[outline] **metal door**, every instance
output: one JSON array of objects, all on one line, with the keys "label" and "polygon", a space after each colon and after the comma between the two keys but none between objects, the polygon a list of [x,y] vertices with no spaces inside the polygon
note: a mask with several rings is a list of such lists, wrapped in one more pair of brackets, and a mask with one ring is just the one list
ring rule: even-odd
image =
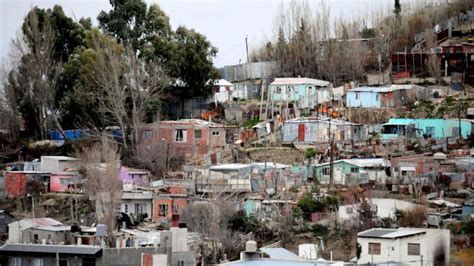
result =
[{"label": "metal door", "polygon": [[303,124],[299,124],[298,127],[298,140],[299,142],[303,142],[305,139],[305,125]]}]

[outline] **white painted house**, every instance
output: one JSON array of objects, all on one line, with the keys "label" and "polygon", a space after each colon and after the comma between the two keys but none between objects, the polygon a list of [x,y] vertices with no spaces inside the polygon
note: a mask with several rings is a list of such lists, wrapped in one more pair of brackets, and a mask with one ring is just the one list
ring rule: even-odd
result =
[{"label": "white painted house", "polygon": [[140,214],[147,214],[147,217],[152,218],[152,211],[153,193],[149,191],[144,192],[123,192],[122,195],[120,205],[120,211],[136,217]]},{"label": "white painted house", "polygon": [[359,264],[375,264],[401,263],[404,265],[438,265],[442,264],[449,265],[450,247],[450,231],[446,229],[408,228],[390,229],[374,228],[358,233],[357,241],[361,248],[361,252],[360,257],[357,262]]},{"label": "white painted house", "polygon": [[214,97],[214,102],[217,103],[221,103],[229,101],[233,100],[232,99],[232,94],[234,90],[234,85],[228,81],[224,79],[218,79],[220,80],[215,80],[213,81],[213,85],[214,93],[213,91]]}]

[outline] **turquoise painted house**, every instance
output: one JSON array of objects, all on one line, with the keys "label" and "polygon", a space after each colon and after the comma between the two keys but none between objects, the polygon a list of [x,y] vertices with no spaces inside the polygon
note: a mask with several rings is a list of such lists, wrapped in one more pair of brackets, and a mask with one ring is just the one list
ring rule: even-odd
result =
[{"label": "turquoise painted house", "polygon": [[425,119],[397,118],[392,118],[386,123],[382,125],[381,137],[383,141],[405,137],[411,138],[422,137],[433,138],[438,139],[450,137],[459,137],[459,126],[461,126],[461,133],[463,138],[469,138],[471,134],[471,124],[472,126],[471,120],[461,119],[460,124],[458,119],[429,118]]},{"label": "turquoise painted house", "polygon": [[270,100],[277,102],[296,102],[299,108],[310,108],[319,103],[325,102],[329,100],[329,95],[328,88],[330,84],[328,81],[306,78],[276,78],[269,86]]},{"label": "turquoise painted house", "polygon": [[[344,159],[333,161],[333,180],[334,184],[345,185],[352,185],[365,184],[372,181],[384,183],[387,176],[387,168],[391,167],[390,161],[380,158],[366,158],[362,159]],[[314,166],[315,175],[318,181],[323,184],[328,184],[330,179],[330,165],[328,161]]]}]

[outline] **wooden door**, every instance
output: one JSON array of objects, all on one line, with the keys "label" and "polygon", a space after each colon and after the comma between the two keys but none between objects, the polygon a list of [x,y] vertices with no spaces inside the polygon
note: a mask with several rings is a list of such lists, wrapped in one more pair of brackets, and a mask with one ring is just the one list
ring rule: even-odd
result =
[{"label": "wooden door", "polygon": [[304,142],[305,138],[305,125],[303,124],[299,124],[298,127],[298,141],[300,142]]}]

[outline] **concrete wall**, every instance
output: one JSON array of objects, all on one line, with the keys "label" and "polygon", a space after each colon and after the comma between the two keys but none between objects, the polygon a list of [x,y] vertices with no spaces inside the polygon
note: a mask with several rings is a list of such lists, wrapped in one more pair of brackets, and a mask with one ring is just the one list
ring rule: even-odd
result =
[{"label": "concrete wall", "polygon": [[[137,215],[141,213],[144,214],[146,213],[150,219],[152,216],[152,200],[142,199],[122,199],[121,201],[120,208],[121,212],[125,212],[124,213]],[[142,210],[142,212],[139,211],[140,207]],[[139,205],[137,210],[137,204]]]},{"label": "concrete wall", "polygon": [[[7,258],[8,264],[5,265],[15,265],[13,261],[15,257],[18,262],[18,257],[21,261],[21,266],[35,266],[34,261],[37,260],[42,261],[43,265],[46,266],[52,265],[56,265],[57,261],[56,257],[49,254],[45,255],[17,256],[10,256]],[[82,266],[83,260],[83,256],[63,255],[62,253],[59,257],[60,262],[67,261],[67,266]],[[92,258],[90,259],[93,261],[96,259]]]}]

